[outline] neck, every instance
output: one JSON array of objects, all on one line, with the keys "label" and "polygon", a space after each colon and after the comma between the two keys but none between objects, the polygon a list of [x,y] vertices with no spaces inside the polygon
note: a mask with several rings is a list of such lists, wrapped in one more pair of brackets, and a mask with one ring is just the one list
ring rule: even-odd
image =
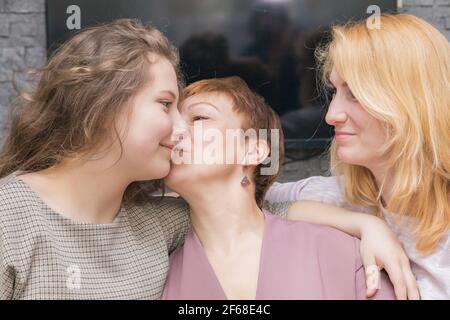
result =
[{"label": "neck", "polygon": [[381,164],[375,164],[368,167],[371,172],[373,175],[376,181],[378,188],[381,189],[381,199],[384,204],[389,202],[391,197],[392,185],[393,181],[391,177],[392,177],[392,174],[385,169]]},{"label": "neck", "polygon": [[29,183],[31,187],[35,186],[40,192],[37,192],[48,205],[57,212],[73,220],[86,223],[99,224],[112,223],[120,211],[123,195],[128,185],[132,181],[127,180],[118,168],[113,166],[105,169],[105,163],[98,160],[83,162],[79,160],[67,160],[56,167],[50,168],[39,172],[32,177],[28,179],[23,178],[24,181]]},{"label": "neck", "polygon": [[190,194],[182,195],[189,204],[191,208],[191,218],[192,224],[205,250],[221,251],[227,253],[240,246],[240,242],[249,237],[257,237],[262,239],[264,227],[264,217],[254,198],[254,189],[253,184],[243,188],[239,183],[240,179],[231,179],[231,181],[225,181],[217,181],[203,185],[197,184],[194,192],[189,189]]}]

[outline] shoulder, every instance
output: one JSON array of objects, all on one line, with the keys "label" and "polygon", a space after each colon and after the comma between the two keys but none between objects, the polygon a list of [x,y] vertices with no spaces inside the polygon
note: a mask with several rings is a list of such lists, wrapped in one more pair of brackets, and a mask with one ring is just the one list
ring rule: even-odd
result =
[{"label": "shoulder", "polygon": [[0,206],[7,208],[11,207],[20,206],[23,204],[22,200],[27,198],[28,192],[20,182],[13,175],[9,175],[0,179]]},{"label": "shoulder", "polygon": [[313,176],[308,178],[293,182],[280,183],[276,183],[267,191],[266,200],[273,202],[305,200],[309,200],[333,203],[344,201],[343,190],[341,187],[342,183],[342,178],[334,176],[329,177],[317,176]]},{"label": "shoulder", "polygon": [[314,176],[306,179],[302,181],[302,185],[300,191],[303,195],[302,196],[302,200],[313,200],[330,203],[343,203],[345,200],[343,189],[343,178],[334,176],[327,177],[319,176]]},{"label": "shoulder", "polygon": [[169,197],[163,197],[142,206],[137,206],[133,207],[128,210],[129,214],[130,223],[140,229],[150,230],[154,233],[157,229],[166,240],[170,252],[180,245],[184,240],[184,236],[190,227],[189,207],[185,200],[181,198]]},{"label": "shoulder", "polygon": [[18,261],[22,259],[27,251],[26,246],[34,241],[32,240],[44,229],[46,224],[44,210],[30,189],[26,188],[24,183],[11,176],[0,178],[0,254],[4,259],[12,261]]},{"label": "shoulder", "polygon": [[155,210],[167,215],[176,214],[185,214],[185,213],[189,214],[189,206],[185,200],[183,198],[179,197],[170,197],[166,196],[161,199],[157,200],[153,203],[151,204],[152,208],[152,210]]},{"label": "shoulder", "polygon": [[345,184],[344,176],[332,176],[328,177],[318,176],[313,176],[308,178],[294,182],[282,183],[275,183],[268,191],[265,200],[272,202],[297,201],[306,200],[319,202],[333,205],[355,211],[370,213],[370,210],[362,206],[350,203],[346,199],[344,186]]},{"label": "shoulder", "polygon": [[319,186],[322,187],[324,186],[330,188],[340,189],[340,187],[343,182],[343,177],[341,176],[311,176],[311,177],[304,179],[305,186],[310,187],[310,188]]},{"label": "shoulder", "polygon": [[21,182],[11,175],[0,179],[0,225],[4,230],[15,229],[12,231],[16,232],[19,231],[25,227],[31,225],[35,225],[39,219],[42,208],[30,190]]},{"label": "shoulder", "polygon": [[144,223],[147,221],[157,222],[163,225],[171,224],[179,222],[184,223],[189,217],[189,206],[183,198],[167,197],[157,198],[153,201],[139,206],[133,206],[127,209],[129,217],[139,223]]}]

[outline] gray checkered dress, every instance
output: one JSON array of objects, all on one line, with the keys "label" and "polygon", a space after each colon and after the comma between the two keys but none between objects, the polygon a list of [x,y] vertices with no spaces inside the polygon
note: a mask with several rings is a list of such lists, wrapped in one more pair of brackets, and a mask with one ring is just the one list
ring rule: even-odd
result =
[{"label": "gray checkered dress", "polygon": [[[47,206],[27,184],[13,174],[0,181],[0,299],[158,299],[161,294],[168,269],[169,253],[183,243],[184,237],[190,226],[188,205],[180,198],[167,198],[141,207],[126,208],[122,207],[116,219],[111,224],[88,224],[75,222],[57,213]],[[266,203],[265,207],[281,216],[286,216],[288,203],[270,204]]]}]

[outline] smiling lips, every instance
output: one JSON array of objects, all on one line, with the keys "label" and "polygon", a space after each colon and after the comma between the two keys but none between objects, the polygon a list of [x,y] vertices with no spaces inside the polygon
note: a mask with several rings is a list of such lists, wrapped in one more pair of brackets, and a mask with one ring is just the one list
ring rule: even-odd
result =
[{"label": "smiling lips", "polygon": [[336,140],[340,140],[348,138],[355,135],[354,133],[343,131],[335,131],[335,138]]},{"label": "smiling lips", "polygon": [[160,145],[163,147],[167,148],[171,150],[174,148],[174,145],[161,143]]}]

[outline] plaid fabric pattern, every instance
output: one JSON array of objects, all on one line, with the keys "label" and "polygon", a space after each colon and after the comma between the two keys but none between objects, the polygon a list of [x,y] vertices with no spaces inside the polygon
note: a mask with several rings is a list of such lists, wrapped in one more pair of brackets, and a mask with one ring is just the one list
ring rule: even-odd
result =
[{"label": "plaid fabric pattern", "polygon": [[[111,224],[91,224],[79,223],[64,217],[47,206],[27,184],[13,174],[0,180],[0,299],[158,299],[161,295],[168,269],[169,254],[183,243],[185,235],[190,228],[189,207],[182,198],[167,198],[141,207],[126,208],[122,207],[116,219]],[[287,216],[288,203],[271,204],[266,202],[265,207],[281,216]]]},{"label": "plaid fabric pattern", "polygon": [[0,299],[157,299],[161,294],[168,268],[168,257],[170,252],[183,242],[185,234],[189,228],[189,210],[187,205],[182,199],[166,198],[160,202],[149,204],[144,207],[122,208],[113,223],[95,225],[74,222],[53,211],[22,181],[12,175],[2,180],[0,187]]}]

